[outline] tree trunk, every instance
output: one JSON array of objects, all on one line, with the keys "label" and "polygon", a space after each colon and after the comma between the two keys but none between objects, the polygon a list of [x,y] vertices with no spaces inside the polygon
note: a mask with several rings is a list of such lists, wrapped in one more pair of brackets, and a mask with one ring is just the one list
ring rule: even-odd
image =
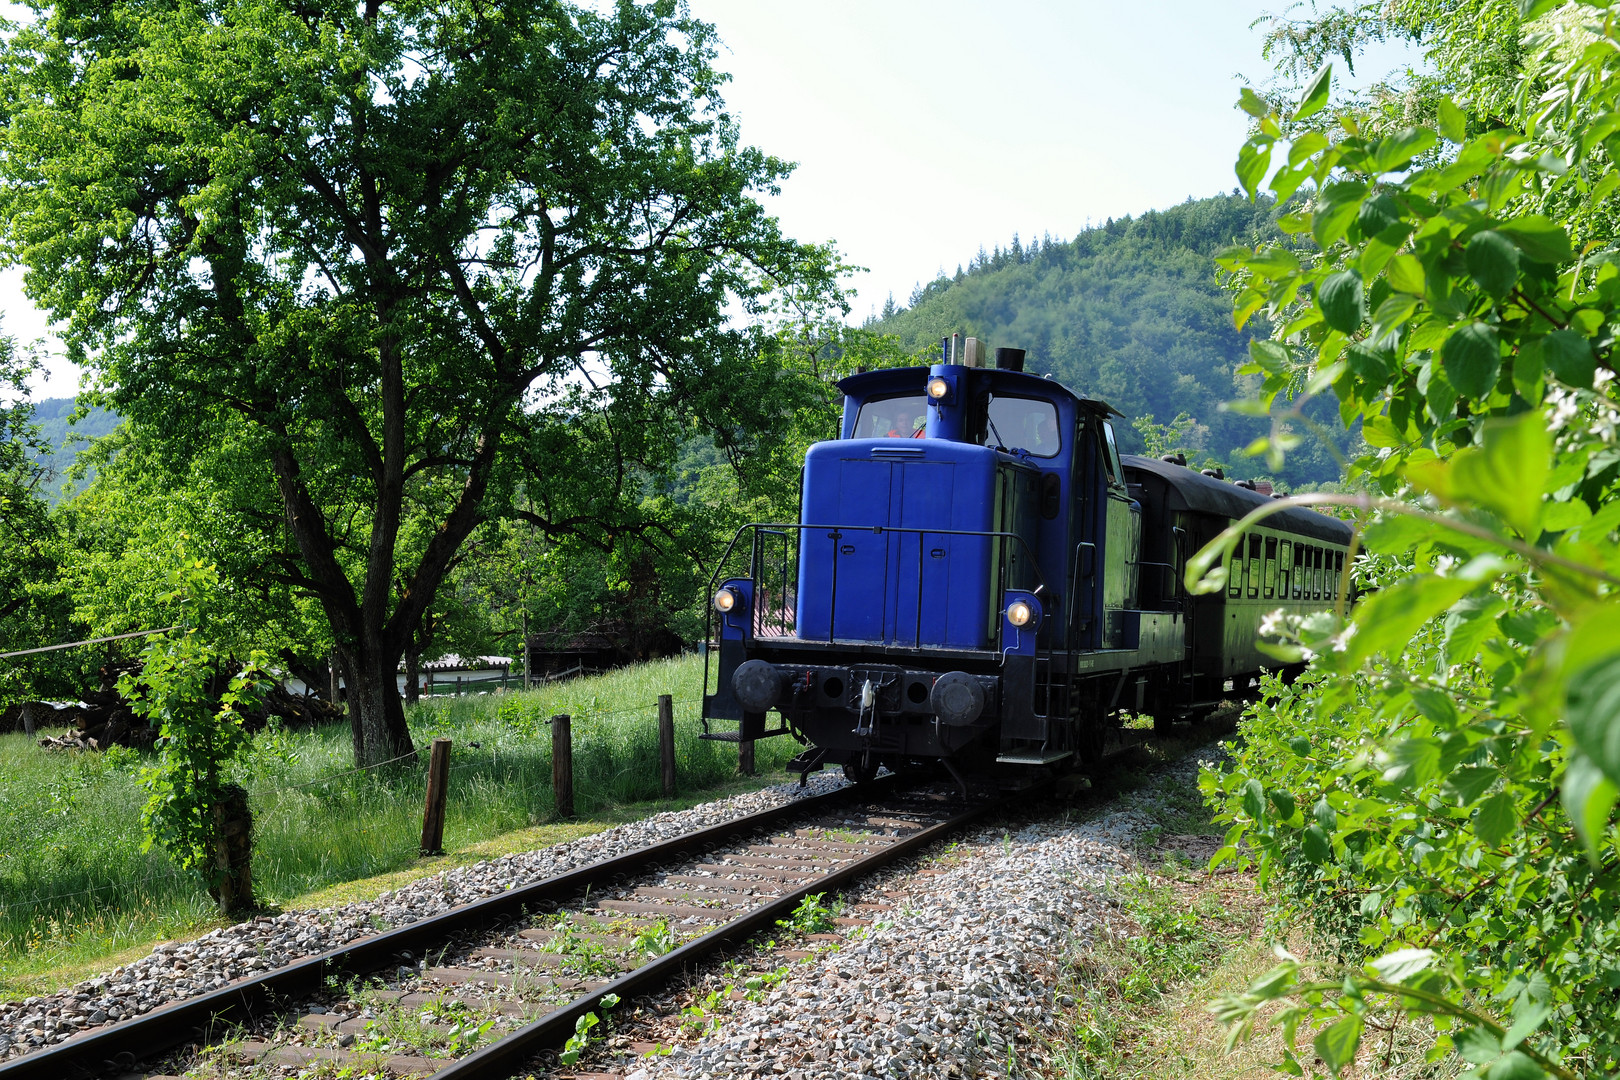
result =
[{"label": "tree trunk", "polygon": [[405,679],[404,700],[406,705],[413,705],[418,703],[420,699],[420,651],[413,647],[408,649],[405,654]]},{"label": "tree trunk", "polygon": [[222,914],[237,915],[254,909],[256,905],[252,889],[251,866],[253,816],[249,807],[247,790],[231,783],[222,790],[221,800],[212,807],[214,844],[211,893],[218,903]]},{"label": "tree trunk", "polygon": [[383,648],[374,649],[343,658],[350,720],[355,736],[357,765],[362,768],[398,758],[415,756],[415,749],[404,716],[404,711],[397,684],[397,662],[400,654]]}]

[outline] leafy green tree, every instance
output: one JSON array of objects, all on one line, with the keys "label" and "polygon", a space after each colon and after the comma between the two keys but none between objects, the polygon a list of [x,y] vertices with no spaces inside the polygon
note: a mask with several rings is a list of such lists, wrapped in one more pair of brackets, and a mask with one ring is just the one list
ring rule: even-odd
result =
[{"label": "leafy green tree", "polygon": [[[1314,243],[1231,248],[1220,259],[1236,278],[1239,319],[1263,314],[1277,330],[1251,350],[1265,406],[1330,393],[1345,421],[1360,419],[1371,450],[1351,470],[1366,494],[1317,494],[1265,507],[1254,519],[1291,504],[1346,506],[1360,511],[1360,582],[1376,591],[1351,612],[1274,620],[1272,648],[1286,658],[1311,657],[1313,671],[1254,710],[1235,766],[1201,781],[1232,829],[1219,859],[1248,856],[1339,947],[1343,968],[1317,980],[1293,957],[1220,1007],[1241,1038],[1274,1002],[1289,1045],[1283,1069],[1303,1072],[1292,1045],[1299,1029],[1315,1030],[1314,1052],[1336,1074],[1362,1052],[1362,1035],[1381,1013],[1433,1023],[1432,1061],[1456,1054],[1482,1078],[1605,1076],[1620,1068],[1620,1022],[1614,1009],[1620,917],[1620,842],[1613,813],[1620,786],[1620,404],[1613,351],[1620,318],[1620,258],[1610,225],[1620,184],[1620,32],[1601,3],[1575,6],[1580,18],[1550,17],[1550,2],[1524,2],[1521,82],[1506,126],[1476,109],[1468,70],[1439,70],[1468,99],[1436,98],[1434,127],[1367,124],[1352,110],[1329,129],[1310,123],[1329,102],[1330,70],[1323,68],[1286,115],[1246,94],[1256,125],[1237,166],[1251,194],[1267,179],[1280,198],[1304,190],[1308,203],[1279,226]],[[1219,588],[1218,562],[1241,528],[1189,568],[1190,585]],[[1440,6],[1451,46],[1464,40],[1470,5]]]},{"label": "leafy green tree", "polygon": [[188,536],[175,537],[173,568],[165,575],[162,601],[177,613],[178,629],[151,639],[141,652],[141,671],[124,675],[117,686],[136,712],[158,729],[158,763],[141,771],[141,783],[151,794],[141,814],[146,848],[162,846],[184,869],[198,871],[225,912],[236,913],[254,907],[248,856],[252,846],[246,791],[229,780],[229,767],[252,748],[239,711],[255,706],[263,691],[265,654],[256,651],[241,665],[209,642],[221,612],[214,609],[222,589],[216,567],[192,557]]},{"label": "leafy green tree", "polygon": [[284,533],[275,530],[282,516],[266,510],[276,499],[272,486],[246,483],[242,447],[227,443],[202,446],[182,465],[165,461],[166,447],[140,427],[125,424],[79,453],[73,471],[89,485],[56,507],[53,555],[58,591],[70,600],[72,616],[90,637],[170,626],[176,619],[169,577],[182,566],[174,537],[187,536],[184,561],[200,560],[217,571],[208,605],[215,614],[210,645],[241,659],[257,648],[274,657],[282,669],[321,685],[315,674],[331,647],[330,631],[315,602],[289,582],[294,559]]},{"label": "leafy green tree", "polygon": [[[11,401],[0,406],[0,652],[20,651],[58,644],[73,639],[68,605],[62,592],[54,586],[57,527],[51,518],[44,492],[50,473],[46,465],[47,446],[33,421],[33,404],[28,397],[27,380],[38,366],[34,358],[18,354],[13,340],[0,337],[0,389]],[[0,707],[18,701],[65,693],[76,683],[78,658],[59,652],[0,659]]]},{"label": "leafy green tree", "polygon": [[[779,426],[769,351],[729,314],[755,311],[779,287],[835,299],[831,258],[786,240],[755,199],[788,172],[785,164],[742,145],[720,101],[713,31],[671,0],[591,10],[560,1],[414,4],[216,0],[160,8],[125,2],[45,8],[7,39],[0,93],[9,122],[0,141],[6,252],[27,266],[30,295],[67,324],[68,350],[100,379],[109,405],[160,443],[177,471],[199,446],[238,447],[244,484],[274,490],[277,522],[260,526],[287,539],[283,580],[316,599],[328,623],[346,683],[360,764],[412,751],[395,685],[397,663],[465,541],[482,522],[502,517],[521,484],[552,530],[626,529],[625,499],[604,506],[595,493],[618,489],[628,461],[667,452],[669,429],[689,424],[744,449]],[[402,532],[413,518],[434,523],[417,552],[402,558]]]}]

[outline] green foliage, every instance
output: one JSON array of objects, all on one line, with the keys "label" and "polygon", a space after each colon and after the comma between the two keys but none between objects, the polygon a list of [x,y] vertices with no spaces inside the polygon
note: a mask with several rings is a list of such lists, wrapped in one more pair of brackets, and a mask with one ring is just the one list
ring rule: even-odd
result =
[{"label": "green foliage", "polygon": [[[566,1067],[575,1065],[591,1040],[591,1031],[601,1022],[595,1012],[587,1012],[576,1021],[575,1031],[569,1038],[559,1056],[560,1063]],[[620,1000],[617,994],[607,994],[598,1002],[604,1012],[616,1007]]]},{"label": "green foliage", "polygon": [[160,639],[143,650],[141,673],[121,678],[119,687],[134,711],[158,728],[159,765],[143,770],[141,779],[151,796],[141,815],[148,845],[159,843],[186,869],[201,869],[211,860],[216,836],[214,809],[225,797],[227,767],[248,752],[249,742],[238,713],[239,707],[252,705],[263,683],[263,669],[252,662],[231,676],[222,694],[215,691],[225,660],[218,652],[201,642],[195,629]]},{"label": "green foliage", "polygon": [[179,629],[152,639],[141,654],[141,670],[120,677],[118,688],[135,713],[157,729],[158,765],[141,770],[141,783],[151,795],[141,814],[146,849],[155,844],[164,848],[181,868],[203,872],[213,886],[222,872],[217,861],[222,811],[230,793],[229,768],[248,754],[251,743],[237,710],[255,705],[266,685],[261,652],[229,674],[233,661],[207,641],[198,625],[208,596],[218,590],[217,569],[198,560],[184,562],[169,574],[170,593],[163,599],[175,599],[188,617]]},{"label": "green foliage", "polygon": [[[27,379],[38,367],[37,356],[19,355],[11,338],[0,338],[0,393],[11,400],[0,406],[0,653],[36,648],[74,639],[66,599],[56,584],[58,527],[49,516],[45,495],[50,474],[45,463],[48,444],[36,421],[36,410],[27,393]],[[56,652],[0,661],[0,709],[14,701],[53,696],[67,691],[77,683],[79,658]]]},{"label": "green foliage", "polygon": [[789,919],[778,921],[777,925],[791,932],[806,935],[831,932],[835,927],[833,920],[842,909],[842,901],[837,899],[827,902],[825,894],[815,893],[803,898]]},{"label": "green foliage", "polygon": [[[1620,418],[1613,348],[1620,312],[1620,269],[1612,242],[1620,80],[1620,29],[1590,10],[1587,19],[1538,23],[1514,46],[1520,71],[1512,126],[1458,122],[1462,103],[1438,111],[1440,129],[1386,127],[1341,114],[1333,139],[1298,131],[1271,184],[1308,185],[1309,203],[1281,226],[1320,245],[1317,256],[1272,247],[1228,249],[1220,261],[1232,273],[1239,318],[1262,313],[1277,329],[1260,401],[1331,394],[1345,423],[1360,421],[1372,450],[1350,472],[1367,493],[1296,500],[1361,510],[1359,584],[1375,592],[1353,611],[1274,620],[1275,645],[1312,661],[1312,673],[1290,686],[1273,684],[1245,722],[1245,745],[1232,768],[1200,779],[1230,830],[1218,859],[1258,860],[1261,878],[1309,915],[1346,963],[1342,979],[1305,983],[1293,957],[1219,1008],[1235,1040],[1246,1035],[1272,1001],[1290,1048],[1282,1068],[1298,1074],[1295,1035],[1314,1029],[1314,1051],[1334,1074],[1349,1063],[1379,1013],[1401,1012],[1433,1022],[1432,1061],[1456,1054],[1480,1077],[1603,1076],[1620,1067],[1614,987],[1620,984],[1620,857],[1613,812],[1620,781],[1620,546]],[[1256,193],[1286,137],[1281,113],[1264,113],[1244,150]],[[1472,32],[1462,12],[1448,8],[1440,38],[1453,45]],[[1490,88],[1453,67],[1441,73],[1485,101]],[[1198,581],[1228,536],[1188,574]]]},{"label": "green foliage", "polygon": [[358,765],[387,760],[412,749],[393,685],[397,666],[474,533],[496,519],[522,516],[551,538],[576,537],[609,552],[626,538],[657,537],[678,549],[680,516],[648,491],[693,434],[705,434],[739,457],[770,446],[790,414],[778,390],[783,360],[766,318],[774,303],[809,312],[842,309],[835,253],[790,242],[760,204],[790,166],[744,145],[720,98],[714,31],[674,2],[581,7],[558,0],[440,5],[245,2],[161,8],[123,1],[93,12],[43,7],[6,37],[0,75],[0,188],[6,254],[27,266],[29,292],[64,323],[68,353],[96,373],[108,406],[161,451],[156,458],[176,485],[189,483],[194,459],[229,450],[239,467],[218,472],[250,544],[268,554],[257,577],[314,599],[347,679]]},{"label": "green foliage", "polygon": [[660,919],[655,923],[640,930],[632,942],[631,950],[634,955],[650,958],[661,956],[673,950],[679,943],[679,936],[669,924],[668,920]]}]

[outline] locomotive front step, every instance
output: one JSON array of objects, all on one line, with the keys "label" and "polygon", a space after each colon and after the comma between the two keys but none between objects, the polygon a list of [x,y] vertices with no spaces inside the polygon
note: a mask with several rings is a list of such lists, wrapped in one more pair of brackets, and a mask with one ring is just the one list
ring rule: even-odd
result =
[{"label": "locomotive front step", "polygon": [[[714,730],[710,728],[711,718],[702,717],[703,732],[698,736],[702,740],[738,743],[745,741],[741,725],[735,730]],[[753,741],[774,736],[793,734],[785,723],[773,728],[764,728],[761,720],[761,729],[751,735],[747,741]]]}]

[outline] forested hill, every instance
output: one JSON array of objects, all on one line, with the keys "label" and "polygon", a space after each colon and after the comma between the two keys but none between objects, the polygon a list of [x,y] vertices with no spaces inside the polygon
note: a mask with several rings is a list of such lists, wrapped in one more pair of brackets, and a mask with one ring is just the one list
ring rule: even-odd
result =
[{"label": "forested hill", "polygon": [[[1204,427],[1184,442],[1250,477],[1264,472],[1263,461],[1242,459],[1241,450],[1268,429],[1268,421],[1220,411],[1220,404],[1241,397],[1235,370],[1246,361],[1249,337],[1268,332],[1263,325],[1234,330],[1231,296],[1219,287],[1212,256],[1228,244],[1276,234],[1270,203],[1255,204],[1236,194],[1202,199],[1090,228],[1069,242],[1050,241],[980,253],[966,268],[916,289],[907,308],[888,307],[872,328],[898,335],[908,348],[918,348],[957,331],[987,339],[990,345],[1028,349],[1027,370],[1051,374],[1075,390],[1108,401],[1131,419],[1151,415],[1163,425],[1184,411]],[[1291,456],[1280,478],[1296,485],[1337,479],[1339,471],[1331,455],[1308,441]],[[1141,450],[1141,438],[1128,424],[1119,425],[1127,449]]]},{"label": "forested hill", "polygon": [[[111,432],[120,422],[119,416],[98,407],[90,409],[86,416],[71,425],[69,419],[77,409],[76,398],[45,398],[36,403],[31,421],[39,428],[42,441],[51,449],[47,466],[52,474],[41,494],[52,504],[61,496],[66,472],[79,452],[89,441]],[[82,490],[88,480],[82,480],[74,485],[74,491]]]}]

